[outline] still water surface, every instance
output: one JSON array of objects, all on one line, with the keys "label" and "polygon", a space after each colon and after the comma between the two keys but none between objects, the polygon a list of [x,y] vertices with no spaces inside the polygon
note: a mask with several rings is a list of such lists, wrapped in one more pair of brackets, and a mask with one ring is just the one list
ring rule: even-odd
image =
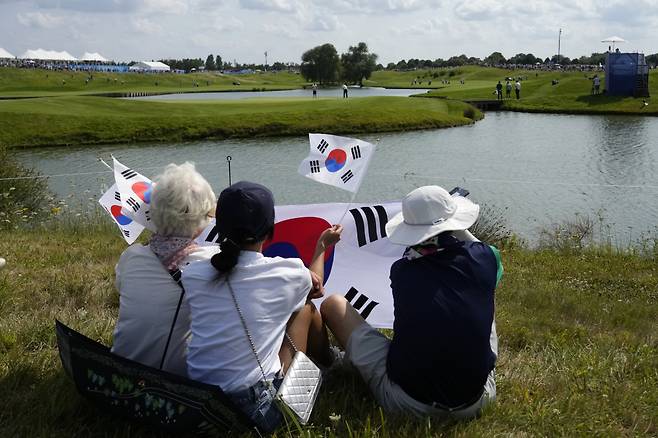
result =
[{"label": "still water surface", "polygon": [[[238,100],[252,98],[256,99],[269,98],[298,98],[303,97],[312,98],[312,91],[309,89],[295,89],[293,90],[269,91],[235,91],[227,92],[191,93],[169,94],[129,98],[128,99],[169,101],[184,100]],[[401,96],[405,97],[415,94],[427,93],[428,89],[389,89],[377,87],[349,87],[348,94],[349,98],[360,97],[383,96]],[[323,98],[342,98],[342,88],[320,88],[318,91],[318,97]]]},{"label": "still water surface", "polygon": [[[356,199],[361,202],[382,201],[399,199],[418,185],[437,184],[449,188],[457,185],[470,189],[472,200],[504,210],[510,228],[526,239],[535,241],[540,227],[566,219],[573,219],[575,214],[602,215],[608,224],[615,240],[621,242],[655,230],[658,208],[658,118],[622,116],[567,116],[502,112],[487,114],[485,119],[472,126],[439,130],[360,135],[360,138],[377,144],[378,148],[368,174]],[[90,172],[84,175],[52,177],[49,181],[50,187],[60,196],[73,196],[82,200],[97,198],[112,182],[112,175],[96,159],[100,156],[107,160],[112,153],[122,162],[152,177],[167,163],[192,161],[218,192],[228,184],[226,156],[231,155],[233,181],[244,179],[258,181],[272,188],[278,204],[288,204],[349,201],[350,193],[312,182],[297,174],[297,165],[308,154],[308,139],[304,137],[251,139],[146,145],[118,145],[78,148],[48,148],[19,151],[18,156],[23,163],[49,175]]]}]

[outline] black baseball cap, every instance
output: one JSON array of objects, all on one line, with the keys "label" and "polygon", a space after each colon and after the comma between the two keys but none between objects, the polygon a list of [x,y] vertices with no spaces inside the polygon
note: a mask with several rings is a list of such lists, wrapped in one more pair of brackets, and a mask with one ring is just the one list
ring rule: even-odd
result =
[{"label": "black baseball cap", "polygon": [[240,181],[230,186],[222,191],[217,202],[216,215],[216,221],[219,241],[229,238],[244,240],[262,240],[271,230],[274,225],[274,201],[272,192],[266,187],[256,183],[245,181]]}]

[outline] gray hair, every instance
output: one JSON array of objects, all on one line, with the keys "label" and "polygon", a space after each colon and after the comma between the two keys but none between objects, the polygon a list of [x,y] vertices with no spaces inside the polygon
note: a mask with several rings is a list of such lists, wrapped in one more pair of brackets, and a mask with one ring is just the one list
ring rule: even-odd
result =
[{"label": "gray hair", "polygon": [[215,209],[216,197],[209,183],[196,171],[193,163],[187,162],[181,165],[168,164],[163,173],[155,178],[151,206],[151,217],[156,227],[158,234],[165,236],[192,237],[209,224],[209,213]]}]

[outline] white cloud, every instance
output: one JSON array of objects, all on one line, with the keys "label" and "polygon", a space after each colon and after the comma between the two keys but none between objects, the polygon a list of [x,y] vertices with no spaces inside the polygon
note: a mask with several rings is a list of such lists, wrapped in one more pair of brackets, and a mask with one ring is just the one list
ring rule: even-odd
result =
[{"label": "white cloud", "polygon": [[136,17],[131,20],[133,30],[138,33],[149,35],[155,35],[162,34],[163,30],[162,26],[161,26],[150,19],[145,17]]},{"label": "white cloud", "polygon": [[306,7],[304,4],[296,0],[239,0],[240,6],[245,9],[284,12],[294,12],[300,8]]},{"label": "white cloud", "polygon": [[215,30],[224,32],[229,31],[233,31],[244,28],[244,23],[240,20],[234,17],[225,18],[223,17],[219,17],[215,19],[213,27]]},{"label": "white cloud", "polygon": [[303,28],[310,31],[323,31],[327,32],[334,31],[341,29],[343,26],[340,21],[335,15],[327,14],[316,14]]},{"label": "white cloud", "polygon": [[35,28],[52,29],[62,25],[64,21],[64,17],[58,16],[52,14],[39,12],[27,12],[17,14],[18,22],[24,26]]}]

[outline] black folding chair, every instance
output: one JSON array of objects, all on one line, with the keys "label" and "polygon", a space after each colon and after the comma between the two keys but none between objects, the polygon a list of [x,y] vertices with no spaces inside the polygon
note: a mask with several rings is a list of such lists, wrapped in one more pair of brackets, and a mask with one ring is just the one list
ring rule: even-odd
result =
[{"label": "black folding chair", "polygon": [[255,424],[231,402],[219,387],[198,382],[144,365],[111,353],[109,348],[86,337],[56,320],[56,333],[59,352],[64,370],[73,380],[79,392],[104,411],[116,414],[132,420],[161,428],[173,433],[195,433],[206,434],[216,431],[225,433],[231,431],[240,433],[255,429]]}]

